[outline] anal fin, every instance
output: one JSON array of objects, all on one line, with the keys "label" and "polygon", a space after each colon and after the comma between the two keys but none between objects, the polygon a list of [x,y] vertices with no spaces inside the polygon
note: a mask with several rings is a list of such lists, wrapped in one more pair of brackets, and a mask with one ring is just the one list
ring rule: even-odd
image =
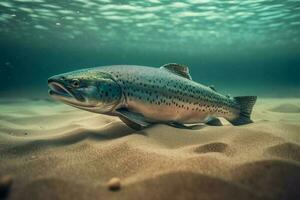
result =
[{"label": "anal fin", "polygon": [[216,126],[222,126],[223,125],[220,119],[219,119],[215,117],[211,117],[205,122],[207,125]]}]

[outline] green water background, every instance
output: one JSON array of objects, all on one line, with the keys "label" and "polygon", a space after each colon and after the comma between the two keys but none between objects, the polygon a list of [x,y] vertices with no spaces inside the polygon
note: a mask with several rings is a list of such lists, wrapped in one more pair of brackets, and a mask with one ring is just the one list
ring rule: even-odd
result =
[{"label": "green water background", "polygon": [[296,0],[279,1],[273,0],[247,0],[213,1],[205,0],[163,1],[156,0],[144,1],[84,0],[61,1],[47,0],[1,0],[0,5],[0,97],[14,96],[19,97],[26,97],[47,96],[47,78],[53,75],[77,69],[104,65],[125,64],[143,65],[157,67],[170,62],[181,63],[189,66],[193,79],[198,82],[209,85],[214,85],[219,92],[235,95],[255,95],[270,97],[300,97],[300,1]]}]

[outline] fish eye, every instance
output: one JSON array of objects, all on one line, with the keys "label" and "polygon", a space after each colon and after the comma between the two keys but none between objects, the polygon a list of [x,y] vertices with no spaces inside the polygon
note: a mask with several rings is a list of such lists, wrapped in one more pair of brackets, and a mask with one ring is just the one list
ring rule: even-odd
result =
[{"label": "fish eye", "polygon": [[71,82],[72,87],[77,88],[80,86],[80,83],[78,79],[73,79]]}]

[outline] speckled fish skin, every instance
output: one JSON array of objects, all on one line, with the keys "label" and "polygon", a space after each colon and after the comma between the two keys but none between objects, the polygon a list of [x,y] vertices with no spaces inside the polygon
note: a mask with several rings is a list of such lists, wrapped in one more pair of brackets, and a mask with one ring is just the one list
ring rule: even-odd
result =
[{"label": "speckled fish skin", "polygon": [[204,122],[211,117],[223,117],[229,120],[237,118],[240,112],[238,103],[233,99],[218,93],[208,87],[188,79],[172,73],[165,69],[139,66],[108,66],[106,67],[100,67],[95,69],[112,75],[116,81],[121,86],[123,93],[122,100],[116,108],[124,107],[133,112],[140,113],[152,122],[176,122],[184,124]]},{"label": "speckled fish skin", "polygon": [[116,115],[129,126],[135,127],[138,125],[144,127],[152,123],[187,124],[203,122],[207,122],[215,117],[224,117],[234,125],[241,125],[251,123],[250,115],[257,96],[230,97],[220,94],[210,87],[205,86],[196,82],[192,81],[186,66],[171,63],[158,68],[128,65],[117,65],[83,69],[51,77],[48,79],[49,93],[52,97],[72,106],[93,112],[110,115]]}]

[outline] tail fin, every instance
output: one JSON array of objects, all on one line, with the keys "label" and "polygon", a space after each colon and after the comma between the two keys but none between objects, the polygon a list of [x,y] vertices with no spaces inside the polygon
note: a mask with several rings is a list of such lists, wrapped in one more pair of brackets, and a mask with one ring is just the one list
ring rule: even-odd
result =
[{"label": "tail fin", "polygon": [[253,122],[250,118],[253,107],[257,99],[257,97],[255,96],[241,96],[239,97],[234,97],[235,101],[240,105],[240,112],[239,116],[235,119],[230,121],[233,125],[241,125],[248,124]]}]

